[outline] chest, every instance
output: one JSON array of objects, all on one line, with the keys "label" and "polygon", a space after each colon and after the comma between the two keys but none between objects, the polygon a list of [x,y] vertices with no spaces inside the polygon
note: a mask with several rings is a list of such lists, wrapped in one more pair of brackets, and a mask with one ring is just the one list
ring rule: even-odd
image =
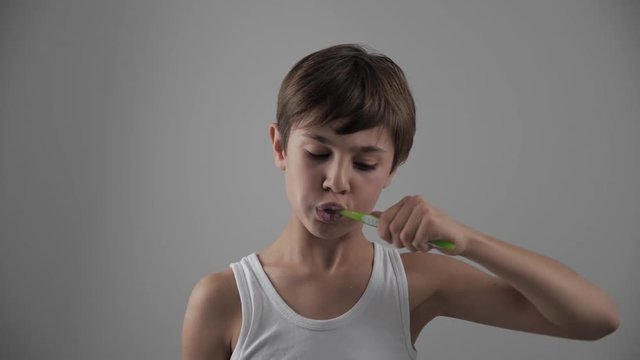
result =
[{"label": "chest", "polygon": [[275,290],[291,309],[300,315],[309,319],[322,320],[335,318],[345,313],[355,306],[365,291],[367,287],[371,273],[371,269],[357,269],[346,272],[328,273],[321,273],[297,272],[285,269],[265,269]]}]

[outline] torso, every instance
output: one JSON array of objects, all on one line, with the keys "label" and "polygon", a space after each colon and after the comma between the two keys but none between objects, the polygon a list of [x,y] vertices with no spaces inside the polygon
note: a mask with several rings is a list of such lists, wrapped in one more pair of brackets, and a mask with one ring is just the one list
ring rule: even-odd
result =
[{"label": "torso", "polygon": [[[366,288],[372,269],[372,263],[364,262],[354,267],[329,274],[318,274],[289,267],[266,262],[262,265],[278,293],[292,309],[301,315],[311,319],[327,319],[334,318],[346,312],[355,305]],[[438,306],[434,296],[437,285],[437,272],[434,272],[433,281],[425,281],[424,270],[424,263],[432,254],[407,253],[401,255],[408,281],[411,330],[411,339],[414,344],[422,329],[438,314]],[[232,351],[235,347],[241,330],[242,316],[240,297],[231,271],[227,270],[224,274],[230,277],[229,293],[234,295],[234,309],[230,309],[235,315],[229,327],[228,339]],[[326,302],[327,297],[334,300],[330,302]]]}]

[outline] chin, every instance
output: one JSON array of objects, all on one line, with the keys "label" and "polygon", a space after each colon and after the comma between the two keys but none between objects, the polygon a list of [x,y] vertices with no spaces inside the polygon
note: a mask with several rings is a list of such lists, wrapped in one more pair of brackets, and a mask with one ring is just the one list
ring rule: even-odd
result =
[{"label": "chin", "polygon": [[324,223],[314,219],[310,219],[307,223],[303,222],[302,224],[309,233],[315,237],[322,239],[333,239],[344,236],[347,232],[345,228],[340,227],[336,224],[332,224]]},{"label": "chin", "polygon": [[314,223],[309,226],[305,226],[305,227],[309,233],[318,238],[325,239],[331,238],[335,238],[338,234],[337,229],[327,226],[323,226],[322,223],[318,224]]}]

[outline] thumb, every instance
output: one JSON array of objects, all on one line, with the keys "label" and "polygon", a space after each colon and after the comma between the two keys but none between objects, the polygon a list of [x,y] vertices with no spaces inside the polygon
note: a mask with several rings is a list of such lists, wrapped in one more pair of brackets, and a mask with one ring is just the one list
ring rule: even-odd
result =
[{"label": "thumb", "polygon": [[[377,229],[378,236],[382,239],[390,243],[391,239],[391,237],[387,229],[386,225],[385,225],[381,222],[379,222]],[[374,211],[370,212],[370,215],[374,216],[379,219],[383,213],[384,212],[378,211]]]}]

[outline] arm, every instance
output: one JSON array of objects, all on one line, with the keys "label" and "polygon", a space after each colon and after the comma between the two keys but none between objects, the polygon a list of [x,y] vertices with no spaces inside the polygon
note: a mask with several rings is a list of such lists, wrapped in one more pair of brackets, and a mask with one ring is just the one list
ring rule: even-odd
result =
[{"label": "arm", "polygon": [[[466,245],[461,255],[479,264],[496,275],[499,279],[478,279],[480,284],[484,284],[484,288],[472,290],[480,297],[504,306],[503,310],[494,308],[495,318],[505,322],[507,327],[512,326],[523,330],[585,340],[596,340],[614,331],[618,326],[619,321],[616,307],[611,297],[605,292],[556,260],[520,248],[476,231],[471,230],[466,232]],[[464,311],[446,306],[448,313],[454,316]],[[462,279],[471,275],[469,271],[461,271]],[[485,289],[497,288],[496,292]],[[475,308],[476,313],[482,309]]]},{"label": "arm", "polygon": [[[427,301],[437,301],[439,314],[487,324],[525,331],[578,339],[593,340],[603,337],[616,329],[619,321],[616,306],[609,295],[567,267],[552,259],[515,246],[481,233],[455,221],[419,197],[407,197],[380,215],[379,233],[381,237],[399,247],[425,251],[429,251],[428,240],[447,239],[453,241],[457,247],[452,251],[442,251],[448,254],[464,256],[492,272],[493,276],[462,262],[446,257],[433,255],[412,257],[413,268],[420,269],[419,278],[438,276],[434,296]],[[424,280],[416,284],[425,284]],[[421,260],[422,264],[414,265]]]},{"label": "arm", "polygon": [[230,270],[225,272],[208,276],[199,281],[193,289],[189,299],[184,320],[182,336],[182,360],[228,360],[231,356],[231,341],[234,324],[240,311],[240,300],[233,275]]}]

